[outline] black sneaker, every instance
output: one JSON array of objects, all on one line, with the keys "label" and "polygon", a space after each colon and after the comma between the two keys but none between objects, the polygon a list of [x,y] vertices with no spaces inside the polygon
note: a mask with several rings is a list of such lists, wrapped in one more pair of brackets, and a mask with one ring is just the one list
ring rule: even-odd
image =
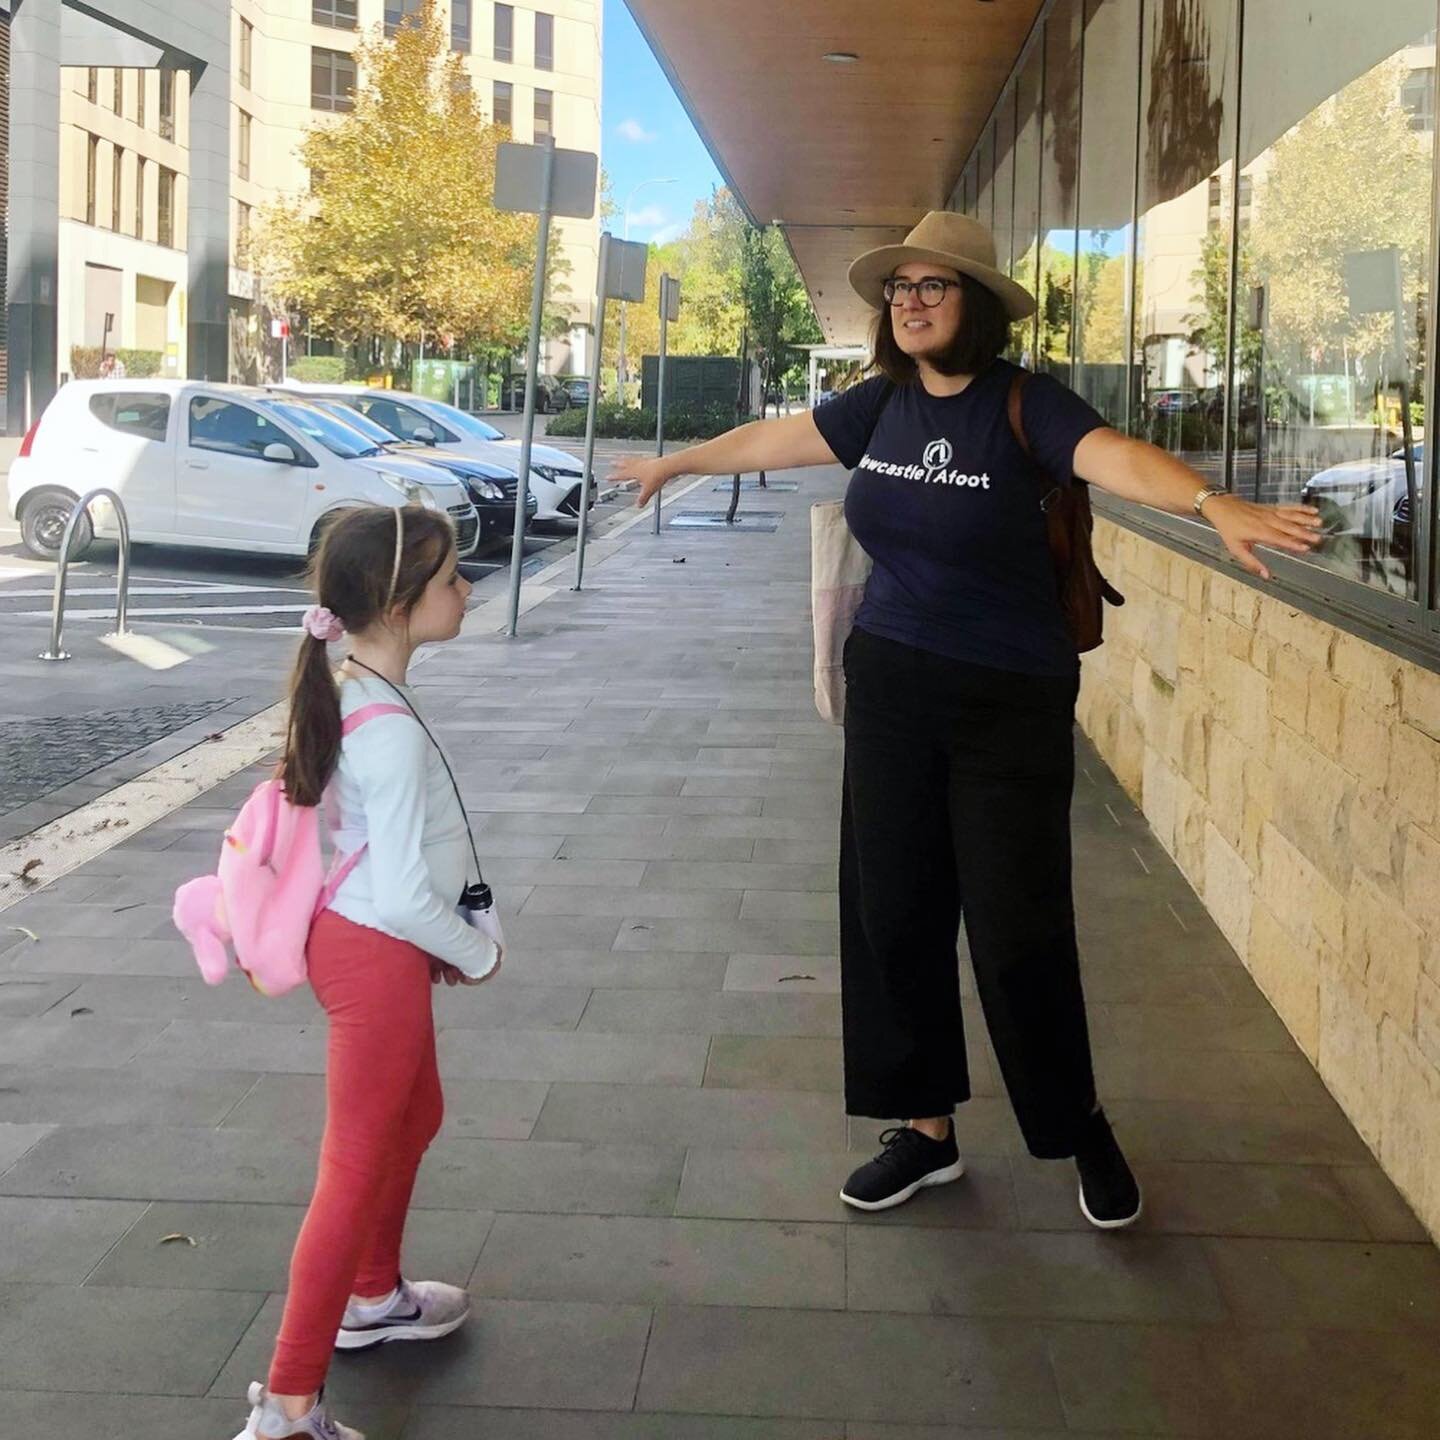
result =
[{"label": "black sneaker", "polygon": [[1142,1208],[1141,1190],[1116,1141],[1103,1111],[1097,1111],[1091,1120],[1091,1132],[1078,1148],[1075,1159],[1079,1178],[1079,1202],[1082,1213],[1091,1224],[1101,1229],[1119,1229],[1130,1225],[1139,1218]]},{"label": "black sneaker", "polygon": [[880,1154],[856,1170],[841,1188],[840,1197],[845,1203],[862,1210],[877,1211],[902,1204],[922,1188],[951,1182],[963,1176],[964,1168],[959,1155],[952,1120],[947,1138],[938,1142],[907,1126],[888,1129],[880,1137],[883,1148]]}]

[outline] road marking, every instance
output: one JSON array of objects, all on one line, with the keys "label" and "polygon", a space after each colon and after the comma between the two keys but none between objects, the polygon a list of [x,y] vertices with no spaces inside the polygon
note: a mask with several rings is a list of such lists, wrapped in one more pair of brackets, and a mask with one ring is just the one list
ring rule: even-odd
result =
[{"label": "road marking", "polygon": [[[133,611],[133,618],[161,616],[186,616],[236,614],[301,613],[310,607],[298,605],[232,606],[144,607]],[[66,610],[66,620],[106,620],[115,618],[113,606],[101,609]],[[42,618],[50,614],[50,610],[9,612],[12,618]]]}]

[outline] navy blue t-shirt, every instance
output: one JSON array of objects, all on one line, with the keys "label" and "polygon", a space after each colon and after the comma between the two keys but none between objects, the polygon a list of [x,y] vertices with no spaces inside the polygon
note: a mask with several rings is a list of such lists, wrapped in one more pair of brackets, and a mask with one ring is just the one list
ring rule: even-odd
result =
[{"label": "navy blue t-shirt", "polygon": [[1036,461],[1027,459],[1011,431],[1007,413],[1008,391],[1018,367],[997,359],[956,396],[931,397],[919,383],[896,387],[883,377],[867,380],[813,411],[816,426],[839,461],[855,470],[844,501],[847,524],[874,565],[855,624],[870,633],[973,664],[1029,674],[1074,675],[1079,661],[1060,606],[1040,500],[1056,481],[1044,476],[1070,478],[1076,445],[1086,434],[1108,423],[1089,405],[1050,376],[1030,375],[1023,391],[1023,429]]}]

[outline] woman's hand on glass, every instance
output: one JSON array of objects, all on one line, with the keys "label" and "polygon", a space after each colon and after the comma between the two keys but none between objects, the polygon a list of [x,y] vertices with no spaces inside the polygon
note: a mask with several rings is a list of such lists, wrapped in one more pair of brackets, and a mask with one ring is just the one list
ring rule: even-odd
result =
[{"label": "woman's hand on glass", "polygon": [[1271,572],[1254,553],[1255,546],[1260,545],[1298,555],[1308,555],[1320,545],[1324,538],[1320,513],[1315,507],[1306,505],[1260,505],[1231,494],[1220,494],[1205,502],[1202,513],[1215,529],[1229,552],[1247,572],[1266,580],[1272,579]]}]

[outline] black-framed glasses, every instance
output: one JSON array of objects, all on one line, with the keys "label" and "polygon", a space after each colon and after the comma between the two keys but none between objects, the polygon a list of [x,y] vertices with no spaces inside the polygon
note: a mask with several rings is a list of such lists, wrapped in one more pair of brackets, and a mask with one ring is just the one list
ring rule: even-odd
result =
[{"label": "black-framed glasses", "polygon": [[917,293],[922,304],[927,308],[934,308],[943,303],[949,288],[960,288],[961,281],[930,276],[914,281],[891,278],[884,281],[883,296],[888,305],[904,305],[912,292]]}]

